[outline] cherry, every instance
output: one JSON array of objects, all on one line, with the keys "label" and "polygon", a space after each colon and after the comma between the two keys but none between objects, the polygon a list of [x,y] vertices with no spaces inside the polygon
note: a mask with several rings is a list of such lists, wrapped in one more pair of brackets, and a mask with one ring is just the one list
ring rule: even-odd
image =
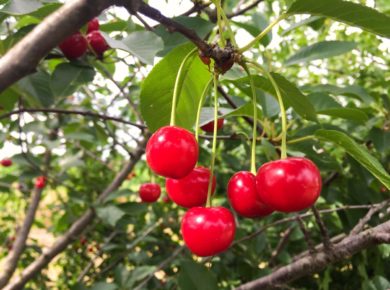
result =
[{"label": "cherry", "polygon": [[[214,120],[200,127],[203,131],[208,132],[213,132],[214,130]],[[222,128],[224,123],[224,119],[223,118],[219,118],[217,121],[217,130],[221,129]]]},{"label": "cherry", "polygon": [[231,212],[227,209],[223,207],[193,207],[187,211],[182,220],[181,225],[181,232],[185,243],[190,250],[195,254],[202,257],[211,256],[221,253],[228,249],[234,238],[236,226],[234,218]]},{"label": "cherry", "polygon": [[[179,205],[183,207],[190,208],[196,206],[202,206],[206,203],[207,199],[208,188],[210,177],[210,169],[203,167],[195,167],[189,174],[183,178],[179,179],[166,178],[166,189],[169,196],[172,201]],[[213,175],[212,193],[214,193],[216,184],[216,179]]]},{"label": "cherry", "polygon": [[141,185],[139,189],[139,194],[142,201],[145,202],[151,203],[154,202],[160,197],[161,191],[160,185],[155,183],[145,183]]},{"label": "cherry", "polygon": [[256,189],[256,180],[255,175],[250,172],[246,171],[241,171],[234,174],[230,179],[228,185],[228,198],[233,209],[241,216],[250,218],[263,217],[268,215],[274,211],[260,200],[260,199]]},{"label": "cherry", "polygon": [[67,38],[61,43],[60,43],[59,47],[65,56],[69,59],[75,59],[82,56],[86,51],[88,47],[87,41],[83,35],[79,32],[77,32]]},{"label": "cherry", "polygon": [[265,163],[261,166],[256,176],[257,191],[261,200],[270,207],[281,212],[291,212],[303,210],[313,205],[320,195],[322,183],[319,169],[316,166],[311,160],[299,157],[293,157]]},{"label": "cherry", "polygon": [[12,160],[7,158],[3,159],[0,161],[0,164],[4,167],[8,167],[12,165]]},{"label": "cherry", "polygon": [[184,177],[190,173],[195,167],[198,157],[198,145],[196,140],[192,133],[182,128],[174,126],[166,126],[159,129],[152,135],[147,144],[146,149],[146,159],[149,166],[156,174],[170,178],[179,179]]},{"label": "cherry", "polygon": [[162,200],[164,203],[169,203],[170,201],[170,199],[168,195],[165,195]]},{"label": "cherry", "polygon": [[99,26],[100,27],[98,18],[93,18],[92,20],[88,22],[87,27],[87,33],[91,33],[90,32],[99,30]]},{"label": "cherry", "polygon": [[91,31],[86,37],[91,49],[95,52],[98,57],[102,57],[103,53],[107,50],[109,49],[109,47],[106,41],[99,31]]},{"label": "cherry", "polygon": [[45,187],[46,183],[46,177],[44,176],[38,176],[35,181],[35,188],[41,189]]}]

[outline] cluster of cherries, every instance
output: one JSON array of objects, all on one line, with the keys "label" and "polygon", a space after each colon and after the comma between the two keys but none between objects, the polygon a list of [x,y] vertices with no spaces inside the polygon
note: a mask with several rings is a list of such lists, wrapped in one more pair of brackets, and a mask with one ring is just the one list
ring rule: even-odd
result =
[{"label": "cluster of cherries", "polygon": [[[211,173],[206,167],[196,166],[198,159],[198,144],[193,134],[182,128],[175,126],[165,126],[156,131],[150,138],[146,147],[146,160],[153,172],[166,178],[166,189],[170,199],[178,205],[189,209],[185,214],[181,222],[181,231],[185,244],[195,254],[202,257],[215,255],[224,251],[229,247],[234,239],[236,227],[234,217],[229,209],[219,206],[205,207]],[[239,215],[249,218],[264,217],[275,211],[288,213],[305,209],[313,205],[320,195],[322,183],[320,173],[315,164],[307,158],[291,157],[265,163],[260,167],[256,175],[248,171],[240,171],[232,176],[228,184],[228,198],[232,207]],[[141,185],[140,194],[142,201],[153,202],[159,198],[161,191],[159,185],[154,183]],[[209,132],[213,131],[214,123],[212,122],[202,127],[202,129]],[[216,181],[213,175],[211,195],[215,192]],[[223,126],[223,119],[218,119],[218,130]]]},{"label": "cluster of cherries", "polygon": [[86,36],[79,31],[66,38],[66,39],[58,45],[64,55],[70,60],[79,58],[84,55],[89,48],[100,60],[102,58],[105,51],[109,49],[109,46],[104,38],[99,31],[99,22],[97,18],[95,18],[88,22],[87,27],[87,32]]},{"label": "cluster of cherries", "polygon": [[[46,185],[46,177],[44,176],[38,176],[35,180],[35,188],[39,189],[43,189]],[[11,159],[7,158],[5,158],[1,160],[0,163],[3,167],[8,167],[12,166],[13,163]]]}]

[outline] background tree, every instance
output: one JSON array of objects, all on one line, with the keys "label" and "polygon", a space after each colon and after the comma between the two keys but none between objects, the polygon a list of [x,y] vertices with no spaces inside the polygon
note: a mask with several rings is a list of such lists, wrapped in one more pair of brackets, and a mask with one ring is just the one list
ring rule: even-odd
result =
[{"label": "background tree", "polygon": [[[0,0],[0,91],[2,156],[0,182],[0,288],[13,289],[238,289],[388,289],[390,273],[389,168],[389,121],[390,7],[387,0],[363,1],[321,0],[193,1],[164,1],[182,14],[170,19],[153,6],[152,1],[126,0],[75,0],[66,2],[37,0]],[[199,137],[200,152],[199,164],[208,167],[213,154],[216,158],[214,171],[217,183],[212,203],[229,207],[226,195],[228,180],[235,172],[250,169],[252,124],[257,126],[256,166],[280,158],[284,133],[278,101],[280,96],[287,109],[287,152],[289,156],[306,156],[315,162],[321,171],[323,186],[320,198],[312,209],[288,214],[277,212],[260,219],[246,219],[236,215],[237,232],[232,246],[224,253],[204,259],[193,256],[184,245],[180,232],[180,221],[186,210],[166,199],[164,179],[150,173],[143,156],[147,140],[154,131],[169,123],[175,84],[177,88],[176,124],[193,131],[202,94],[206,92],[199,125],[204,125],[213,120],[213,90],[206,90],[215,69],[221,73],[217,87],[220,116],[225,119],[214,151],[211,146],[213,135],[203,131]],[[87,23],[98,16],[98,32],[87,38],[82,56],[68,53],[61,42],[79,30],[82,39],[93,30]],[[159,183],[163,189],[161,200],[152,204],[142,203],[138,195],[139,185],[152,181]],[[251,101],[253,90],[257,101],[257,110],[253,109]]]}]

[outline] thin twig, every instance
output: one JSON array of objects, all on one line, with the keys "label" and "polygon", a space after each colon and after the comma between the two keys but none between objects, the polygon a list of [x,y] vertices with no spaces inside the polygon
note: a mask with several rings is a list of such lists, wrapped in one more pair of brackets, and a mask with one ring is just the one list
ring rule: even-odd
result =
[{"label": "thin twig", "polygon": [[321,217],[319,212],[315,206],[312,206],[311,208],[314,214],[315,219],[318,226],[319,226],[320,232],[322,236],[325,250],[329,251],[330,254],[332,251],[332,244],[330,240],[328,231]]},{"label": "thin twig", "polygon": [[308,246],[308,249],[310,254],[314,254],[315,252],[314,244],[310,234],[307,230],[302,219],[298,214],[296,217],[296,219],[297,221],[300,229],[304,236],[306,242]]},{"label": "thin twig", "polygon": [[289,226],[284,232],[281,233],[280,238],[281,238],[278,243],[275,249],[271,254],[271,256],[268,263],[271,268],[274,263],[275,263],[276,259],[283,250],[287,244],[289,238],[294,229],[294,225]]}]

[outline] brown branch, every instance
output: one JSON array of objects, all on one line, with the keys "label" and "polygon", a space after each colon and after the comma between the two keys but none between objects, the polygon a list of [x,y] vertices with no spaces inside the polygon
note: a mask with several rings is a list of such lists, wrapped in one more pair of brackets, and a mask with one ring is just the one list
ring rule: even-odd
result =
[{"label": "brown branch", "polygon": [[265,0],[258,0],[244,8],[232,13],[227,15],[228,18],[232,18],[243,14],[252,9],[253,8],[254,8],[260,3],[264,1]]},{"label": "brown branch", "polygon": [[314,216],[318,226],[319,226],[320,232],[322,236],[323,240],[324,247],[330,254],[332,251],[332,246],[333,246],[330,240],[329,234],[327,229],[321,217],[319,212],[315,206],[313,205],[311,208],[314,214]]},{"label": "brown branch", "polygon": [[286,246],[290,236],[292,234],[294,227],[293,225],[292,225],[283,232],[281,233],[280,238],[281,238],[277,245],[275,249],[271,254],[268,265],[271,267],[273,266],[276,260],[276,259]]},{"label": "brown branch", "polygon": [[[6,285],[9,281],[17,268],[17,264],[25,248],[27,239],[30,232],[30,230],[35,219],[35,216],[40,202],[43,189],[38,188],[34,187],[28,209],[22,225],[17,233],[15,241],[9,254],[5,259],[1,268],[2,270],[0,274],[0,289]],[[49,169],[49,165],[51,157],[51,153],[47,150],[45,158],[45,166],[44,175],[46,176]]]},{"label": "brown branch", "polygon": [[111,5],[116,4],[117,0],[76,0],[67,2],[63,6],[48,16],[27,35],[6,53],[0,60],[0,93],[15,82],[27,75],[33,72],[41,60],[56,46],[65,38],[81,28],[88,21],[99,14],[105,9]]},{"label": "brown branch", "polygon": [[[75,221],[67,232],[58,238],[52,246],[48,249],[43,251],[43,254],[27,267],[16,280],[7,285],[3,290],[10,290],[23,289],[24,285],[44,268],[59,254],[66,249],[66,247],[72,243],[94,219],[95,215],[94,209],[88,209],[81,217]],[[133,169],[135,165],[140,159],[144,152],[146,141],[145,139],[141,144],[141,146],[138,146],[133,155],[133,157],[116,176],[112,183],[99,195],[97,202],[99,203],[105,200],[109,194],[117,189],[121,185],[128,175]]]},{"label": "brown branch", "polygon": [[307,230],[302,219],[298,214],[296,217],[296,219],[297,221],[301,231],[303,234],[306,242],[308,246],[308,250],[310,254],[314,254],[315,252],[315,248],[313,242],[313,241],[310,234]]},{"label": "brown branch", "polygon": [[369,222],[373,215],[380,211],[382,209],[387,205],[389,201],[387,200],[386,200],[381,203],[377,205],[372,207],[363,218],[361,218],[357,224],[356,224],[352,230],[351,229],[350,235],[354,235],[358,233],[363,230],[364,226]]},{"label": "brown branch", "polygon": [[[138,12],[160,23],[166,27],[170,32],[178,32],[180,33],[191,41],[202,51],[209,54],[211,49],[209,45],[205,41],[200,38],[194,30],[189,29],[181,24],[173,20],[162,15],[161,12],[145,3],[141,2],[138,8]],[[128,9],[129,13],[133,14],[133,12],[125,2],[124,7]]]},{"label": "brown branch", "polygon": [[76,110],[55,109],[49,108],[41,108],[37,109],[23,108],[21,109],[12,111],[2,115],[0,115],[0,120],[3,119],[8,118],[13,115],[23,113],[25,112],[30,113],[45,113],[68,114],[74,114],[93,117],[98,118],[104,120],[109,120],[133,126],[143,130],[147,127],[144,125],[121,119],[121,118],[109,116],[103,114],[95,113],[90,111]]},{"label": "brown branch", "polygon": [[353,236],[349,236],[339,243],[333,246],[333,254],[329,255],[325,249],[311,256],[306,256],[278,269],[271,274],[244,284],[236,288],[236,290],[263,289],[261,290],[272,289],[300,278],[320,271],[328,265],[350,257],[360,251],[374,245],[390,241],[390,220],[384,223]]}]

